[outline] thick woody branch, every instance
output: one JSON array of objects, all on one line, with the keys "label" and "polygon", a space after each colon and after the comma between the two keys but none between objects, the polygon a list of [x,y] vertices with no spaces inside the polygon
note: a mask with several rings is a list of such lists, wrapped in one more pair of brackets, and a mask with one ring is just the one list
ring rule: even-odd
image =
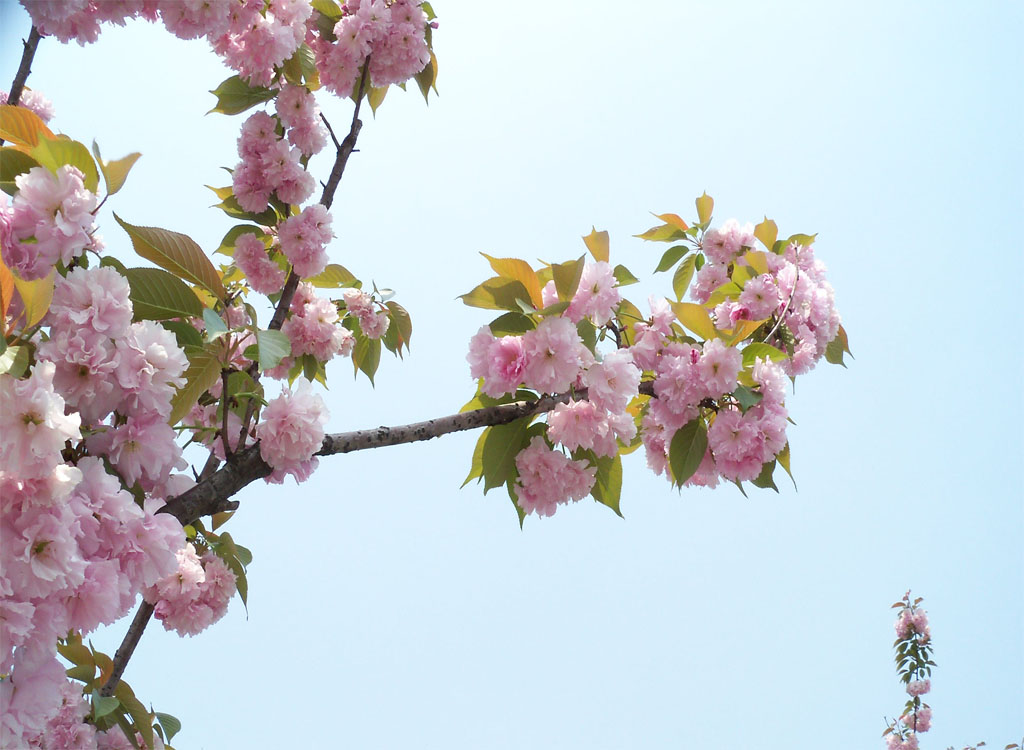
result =
[{"label": "thick woody branch", "polygon": [[31,69],[31,66],[41,35],[33,24],[27,40],[23,41],[23,53],[20,65],[12,84],[8,97],[8,104],[13,106],[17,105]]},{"label": "thick woody branch", "polygon": [[124,671],[154,611],[154,605],[143,600],[120,646],[115,653],[113,660],[113,671],[102,687],[101,692],[102,696],[108,697],[113,695]]},{"label": "thick woody branch", "polygon": [[[37,46],[41,38],[40,34],[33,24],[28,39],[23,42],[23,53],[20,65],[17,71],[9,92],[7,104],[13,106],[18,105],[26,81],[31,71],[31,66]],[[4,140],[0,139],[0,145],[4,144]]]}]

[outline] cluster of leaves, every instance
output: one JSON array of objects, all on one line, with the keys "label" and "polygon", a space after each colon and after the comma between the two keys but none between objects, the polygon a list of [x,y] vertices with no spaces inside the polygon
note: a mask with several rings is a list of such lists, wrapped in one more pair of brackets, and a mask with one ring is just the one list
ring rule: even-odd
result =
[{"label": "cluster of leaves", "polygon": [[142,747],[154,748],[154,735],[158,736],[168,750],[174,750],[169,743],[181,728],[181,722],[172,715],[147,709],[135,695],[129,684],[124,679],[120,680],[112,696],[103,696],[100,691],[113,672],[114,666],[110,657],[94,648],[91,641],[87,647],[79,634],[72,632],[57,644],[58,653],[72,665],[67,671],[68,677],[84,683],[84,692],[90,700],[92,710],[88,720],[100,730],[106,730],[119,725],[130,742],[137,750],[141,747],[136,739],[136,733],[140,734],[143,742]]}]

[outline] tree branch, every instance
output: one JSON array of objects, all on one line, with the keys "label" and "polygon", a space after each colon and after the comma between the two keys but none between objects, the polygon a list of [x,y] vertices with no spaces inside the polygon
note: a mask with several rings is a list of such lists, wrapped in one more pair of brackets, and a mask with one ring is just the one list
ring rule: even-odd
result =
[{"label": "tree branch", "polygon": [[113,660],[113,671],[101,689],[101,695],[107,697],[112,696],[129,661],[154,611],[154,605],[143,600],[120,646],[115,653]]},{"label": "tree branch", "polygon": [[[31,66],[41,35],[33,24],[27,40],[23,41],[23,53],[20,65],[11,86],[7,104],[13,106],[18,104],[26,81],[31,71]],[[4,143],[4,139],[0,139],[0,146]]]}]

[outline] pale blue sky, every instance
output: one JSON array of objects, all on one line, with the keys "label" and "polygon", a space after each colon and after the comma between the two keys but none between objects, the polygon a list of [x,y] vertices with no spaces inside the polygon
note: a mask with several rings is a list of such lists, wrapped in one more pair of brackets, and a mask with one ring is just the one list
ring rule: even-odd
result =
[{"label": "pale blue sky", "polygon": [[[426,107],[418,94],[395,91],[365,127],[337,197],[333,259],[394,290],[413,316],[412,354],[404,362],[384,360],[374,390],[343,361],[331,367],[331,431],[408,422],[453,412],[473,394],[464,356],[468,339],[488,317],[454,300],[489,274],[477,251],[551,261],[579,256],[591,224],[612,232],[612,258],[647,280],[663,248],[631,238],[652,224],[648,210],[693,216],[692,200],[704,190],[715,197],[717,219],[774,217],[783,232],[817,232],[856,359],[847,370],[821,364],[791,396],[793,466],[799,485],[743,497],[733,488],[678,493],[645,470],[640,453],[625,460],[624,521],[588,500],[520,529],[506,496],[462,484],[476,434],[328,459],[312,480],[298,488],[251,486],[229,531],[253,551],[248,618],[237,600],[222,623],[188,642],[151,626],[126,674],[139,696],[184,721],[177,747],[522,748],[879,748],[883,721],[903,704],[892,661],[891,603],[912,586],[930,612],[935,642],[934,730],[921,738],[927,750],[985,740],[997,748],[1024,735],[1024,594],[1019,221],[1024,203],[1021,71],[1024,6],[1014,2],[949,3],[523,2],[515,5],[437,0],[440,97]],[[126,189],[107,204],[128,221],[183,231],[211,250],[231,225],[202,184],[224,185],[241,119],[209,115],[211,89],[229,75],[202,43],[178,41],[157,27],[134,23],[85,48],[42,41],[30,83],[55,101],[56,127],[86,142],[95,136],[107,157],[143,152]],[[12,0],[2,0],[2,86],[9,85],[29,23]],[[128,259],[131,245],[104,208],[103,230],[110,252]],[[321,100],[331,121],[344,128],[351,104]],[[124,622],[93,639],[112,653],[124,631]],[[639,303],[671,280],[662,276],[629,296]]]}]

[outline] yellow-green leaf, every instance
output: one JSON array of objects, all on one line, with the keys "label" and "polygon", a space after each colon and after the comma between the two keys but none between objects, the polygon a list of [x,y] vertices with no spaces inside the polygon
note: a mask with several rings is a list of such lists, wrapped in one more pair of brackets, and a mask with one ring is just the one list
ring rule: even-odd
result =
[{"label": "yellow-green leaf", "polygon": [[584,267],[585,256],[582,256],[575,261],[569,261],[558,264],[549,265],[560,301],[571,301],[578,288]]},{"label": "yellow-green leaf", "polygon": [[714,203],[713,199],[704,192],[702,196],[696,199],[695,203],[700,223],[706,225],[710,220],[712,216]]},{"label": "yellow-green leaf", "polygon": [[658,241],[665,242],[674,241],[685,237],[685,232],[670,224],[664,224],[659,226],[653,227],[642,233],[634,236],[647,241]]},{"label": "yellow-green leaf", "polygon": [[798,489],[793,475],[791,469],[790,460],[791,462],[790,446],[788,441],[776,458],[779,465],[781,465],[789,476],[794,485],[794,489]]},{"label": "yellow-green leaf", "polygon": [[749,266],[759,275],[767,274],[769,271],[767,255],[764,251],[750,250],[743,257]]},{"label": "yellow-green leaf", "polygon": [[523,284],[529,295],[529,300],[535,308],[539,309],[543,306],[541,288],[537,275],[530,265],[524,260],[513,258],[494,258],[485,253],[481,253],[488,261],[493,269],[500,277],[516,280]]},{"label": "yellow-green leaf", "polygon": [[687,290],[695,272],[696,255],[690,255],[678,266],[673,276],[672,286],[677,300],[682,300]]},{"label": "yellow-green leaf", "polygon": [[131,238],[135,251],[142,257],[169,271],[183,280],[203,287],[221,300],[225,299],[226,293],[219,274],[197,243],[186,235],[160,228],[135,226],[127,223],[114,214],[114,218],[128,233]]},{"label": "yellow-green leaf", "polygon": [[749,368],[753,366],[758,358],[765,359],[769,359],[776,362],[786,359],[789,356],[784,352],[771,345],[759,342],[748,344],[742,351],[743,361],[743,368]]},{"label": "yellow-green leaf", "polygon": [[250,108],[273,98],[277,92],[271,89],[260,87],[253,87],[244,82],[238,75],[225,79],[216,89],[209,91],[217,97],[217,103],[207,114],[215,112],[231,115],[240,113]]},{"label": "yellow-green leaf", "polygon": [[482,458],[484,445],[491,427],[487,427],[482,432],[475,446],[473,456],[471,460],[471,467],[469,472],[460,489],[470,482],[474,478],[479,479],[483,474],[483,467]]},{"label": "yellow-green leaf", "polygon": [[715,328],[706,309],[700,305],[692,303],[669,302],[681,324],[704,340],[710,340],[716,338]]},{"label": "yellow-green leaf", "polygon": [[111,195],[116,193],[122,188],[131,169],[142,154],[135,152],[131,153],[121,159],[105,162],[102,158],[98,144],[93,140],[93,153],[103,174],[107,194]]},{"label": "yellow-green leaf", "polygon": [[6,140],[21,148],[30,149],[38,145],[40,138],[54,138],[55,136],[41,119],[33,112],[23,107],[7,105],[0,105],[0,139]]},{"label": "yellow-green leaf", "polygon": [[30,327],[42,320],[49,308],[52,298],[54,288],[56,269],[52,269],[46,277],[31,281],[25,281],[14,275],[13,282],[23,303],[23,315],[25,319],[25,327]]},{"label": "yellow-green leaf", "polygon": [[731,338],[729,342],[729,346],[734,346],[738,343],[748,338],[759,328],[764,324],[765,320],[739,320],[731,331]]},{"label": "yellow-green leaf", "polygon": [[68,165],[78,168],[84,175],[83,183],[87,190],[94,193],[98,190],[99,180],[99,173],[92,156],[86,146],[82,143],[61,137],[50,138],[41,137],[36,145],[29,152],[40,164],[55,174],[63,166]]},{"label": "yellow-green leaf", "polygon": [[756,226],[754,232],[755,237],[771,252],[778,236],[778,228],[774,221],[764,217],[763,221]]},{"label": "yellow-green leaf", "polygon": [[496,309],[516,311],[522,310],[517,300],[529,302],[530,296],[523,284],[517,280],[493,277],[460,297],[466,305],[488,309]]},{"label": "yellow-green leaf", "polygon": [[[15,277],[0,257],[0,321],[6,318],[7,312],[12,301],[15,288]],[[0,330],[0,335],[6,332]]]},{"label": "yellow-green leaf", "polygon": [[589,235],[583,237],[585,244],[595,260],[600,261],[608,262],[609,259],[610,247],[609,235],[607,231],[602,231],[598,232],[593,226]]},{"label": "yellow-green leaf", "polygon": [[432,88],[437,95],[436,83],[438,70],[437,58],[431,50],[430,56],[430,60],[423,70],[415,75],[415,79],[425,100],[429,102],[429,92]]},{"label": "yellow-green leaf", "polygon": [[368,101],[374,114],[376,113],[377,109],[382,103],[387,93],[389,86],[378,87],[370,86],[367,96]]},{"label": "yellow-green leaf", "polygon": [[344,267],[338,264],[328,264],[320,274],[305,280],[316,288],[341,288],[354,286],[358,279],[349,271]]},{"label": "yellow-green leaf", "polygon": [[703,419],[699,416],[676,431],[671,440],[669,451],[669,463],[675,484],[680,486],[691,477],[698,469],[705,456],[707,448],[707,429]]},{"label": "yellow-green leaf", "polygon": [[685,231],[689,228],[688,224],[679,216],[673,213],[667,213],[663,214],[652,214],[667,224],[681,231]]}]

